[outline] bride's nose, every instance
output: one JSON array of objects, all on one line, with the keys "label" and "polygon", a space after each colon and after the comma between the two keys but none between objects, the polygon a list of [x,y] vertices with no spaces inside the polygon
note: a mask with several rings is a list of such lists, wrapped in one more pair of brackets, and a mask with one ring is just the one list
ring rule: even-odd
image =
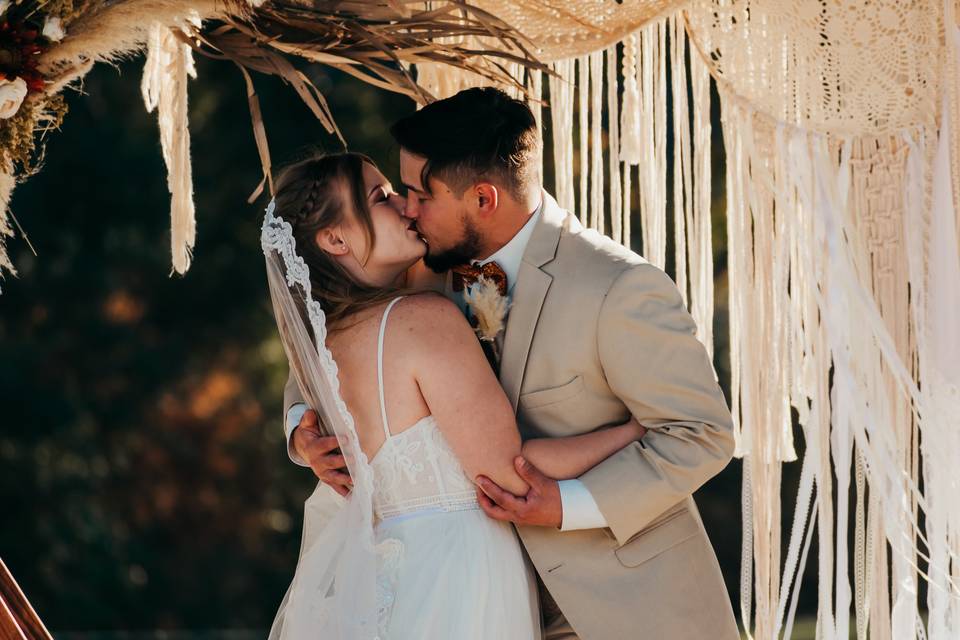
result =
[{"label": "bride's nose", "polygon": [[391,206],[403,217],[406,217],[405,208],[406,210],[406,201],[403,197],[398,194],[393,194],[389,197]]}]

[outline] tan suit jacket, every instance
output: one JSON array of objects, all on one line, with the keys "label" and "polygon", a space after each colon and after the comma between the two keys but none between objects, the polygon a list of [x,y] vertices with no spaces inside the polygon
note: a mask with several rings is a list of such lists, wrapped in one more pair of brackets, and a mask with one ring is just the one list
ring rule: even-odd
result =
[{"label": "tan suit jacket", "polygon": [[[730,602],[715,555],[690,494],[727,465],[733,452],[732,420],[704,346],[694,337],[695,327],[671,278],[636,254],[594,231],[585,229],[546,193],[544,207],[524,253],[503,342],[500,381],[516,411],[522,437],[571,436],[626,421],[632,415],[649,430],[643,440],[627,447],[580,477],[598,505],[610,528],[564,532],[544,527],[518,527],[519,535],[542,580],[581,640],[739,638]],[[295,381],[285,391],[285,409],[300,400]]]}]

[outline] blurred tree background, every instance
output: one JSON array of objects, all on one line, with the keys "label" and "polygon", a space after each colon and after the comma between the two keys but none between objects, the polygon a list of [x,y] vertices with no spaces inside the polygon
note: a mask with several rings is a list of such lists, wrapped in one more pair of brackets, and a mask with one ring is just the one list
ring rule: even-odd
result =
[{"label": "blurred tree background", "polygon": [[[61,131],[49,135],[44,169],[14,191],[13,210],[39,256],[35,256],[20,235],[8,244],[21,275],[0,282],[0,553],[51,630],[267,629],[291,577],[299,547],[302,503],[314,486],[313,474],[287,461],[281,424],[281,401],[287,366],[270,312],[258,238],[264,199],[252,206],[244,201],[261,177],[241,75],[231,65],[200,58],[198,80],[190,84],[190,115],[198,233],[193,265],[185,277],[170,277],[169,202],[155,116],[145,112],[139,90],[142,59],[96,69],[85,78],[82,95],[69,95],[70,112]],[[312,68],[309,75],[326,96],[350,146],[379,160],[386,175],[397,182],[396,149],[387,131],[391,122],[414,109],[413,102],[321,68]],[[289,89],[277,80],[260,76],[256,81],[275,165],[296,159],[310,149],[340,149]],[[740,562],[740,462],[736,461],[696,495],[733,597],[737,600]],[[717,266],[717,369],[726,390],[728,384],[722,165],[722,144],[715,112],[714,232]]]}]

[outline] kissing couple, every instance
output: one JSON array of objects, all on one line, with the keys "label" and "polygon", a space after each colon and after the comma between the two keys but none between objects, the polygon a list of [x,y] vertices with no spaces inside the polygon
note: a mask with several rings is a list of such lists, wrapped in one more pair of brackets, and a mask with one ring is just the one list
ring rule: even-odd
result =
[{"label": "kissing couple", "polygon": [[732,419],[707,353],[672,279],[635,253],[581,224],[542,188],[542,141],[534,116],[525,104],[496,89],[482,87],[432,103],[391,127],[400,149],[401,196],[369,157],[354,153],[327,154],[290,165],[279,178],[263,223],[262,240],[274,313],[291,368],[284,399],[288,450],[293,461],[311,468],[321,482],[306,503],[302,545],[296,572],[271,629],[271,638],[418,640],[585,640],[739,638],[728,593],[691,493],[727,465],[733,452]]}]

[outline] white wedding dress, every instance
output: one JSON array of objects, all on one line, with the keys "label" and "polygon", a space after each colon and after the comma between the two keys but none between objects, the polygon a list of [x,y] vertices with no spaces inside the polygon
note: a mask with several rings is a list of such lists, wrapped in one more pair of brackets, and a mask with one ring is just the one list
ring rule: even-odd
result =
[{"label": "white wedding dress", "polygon": [[389,303],[381,321],[378,349],[378,375],[381,412],[386,440],[369,462],[374,472],[373,495],[376,540],[394,552],[384,554],[378,568],[380,589],[378,596],[384,640],[532,640],[540,636],[535,583],[511,525],[490,519],[480,509],[476,499],[475,488],[443,436],[434,417],[428,416],[393,436],[386,419],[382,370],[384,332],[388,314],[399,298]]},{"label": "white wedding dress", "polygon": [[488,519],[477,504],[474,487],[443,437],[437,422],[429,416],[393,436],[386,419],[382,371],[384,330],[389,312],[399,298],[388,304],[381,320],[378,349],[379,399],[386,441],[369,462],[362,450],[353,418],[341,396],[338,367],[326,345],[326,315],[311,293],[310,269],[297,253],[291,223],[274,215],[277,202],[270,200],[260,233],[274,315],[287,357],[301,393],[331,435],[336,436],[355,486],[346,500],[321,483],[305,503],[303,534],[297,568],[270,630],[269,640],[536,640],[539,636],[539,616],[533,576],[511,525]]}]

